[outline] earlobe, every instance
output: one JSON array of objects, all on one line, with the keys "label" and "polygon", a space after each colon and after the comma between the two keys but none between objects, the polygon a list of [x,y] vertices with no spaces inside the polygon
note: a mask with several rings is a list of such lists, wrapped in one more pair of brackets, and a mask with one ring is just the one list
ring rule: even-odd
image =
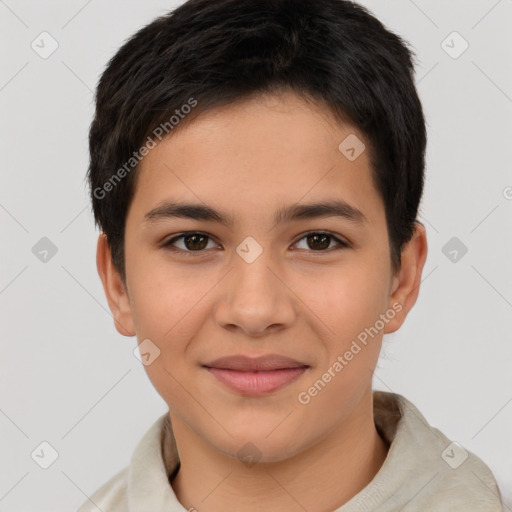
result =
[{"label": "earlobe", "polygon": [[111,252],[106,235],[102,232],[98,238],[96,260],[98,273],[102,282],[106,298],[114,320],[115,326],[118,332],[125,336],[135,336],[135,331],[130,302],[125,285],[119,273],[113,264]]},{"label": "earlobe", "polygon": [[384,333],[392,333],[399,329],[404,322],[407,315],[414,305],[418,296],[421,282],[421,278],[428,251],[426,232],[424,226],[416,220],[415,225],[415,230],[413,236],[403,249],[401,257],[401,268],[394,277],[388,307],[397,313],[392,320],[387,323]]}]

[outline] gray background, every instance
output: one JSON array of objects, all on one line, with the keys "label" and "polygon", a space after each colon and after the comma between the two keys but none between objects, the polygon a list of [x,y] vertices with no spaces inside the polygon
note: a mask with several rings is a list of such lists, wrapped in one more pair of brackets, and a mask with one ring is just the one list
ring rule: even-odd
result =
[{"label": "gray background", "polygon": [[[115,331],[95,266],[96,233],[91,216],[84,177],[88,163],[87,134],[93,111],[93,90],[106,63],[123,41],[140,27],[181,2],[164,1],[58,1],[0,0],[0,34],[3,52],[0,71],[1,153],[0,223],[2,231],[0,278],[1,350],[1,452],[0,511],[70,511],[129,462],[133,449],[148,427],[168,409],[147,378],[141,363],[133,356],[136,338],[124,338]],[[421,218],[428,229],[429,249],[419,300],[400,331],[385,338],[384,349],[374,380],[375,388],[401,393],[413,402],[432,424],[479,456],[493,469],[507,503],[505,510],[512,510],[512,329],[512,170],[512,0],[363,1],[388,27],[409,40],[418,55],[417,81],[428,124],[427,180]],[[42,469],[30,456],[46,440],[59,454],[49,469]],[[46,30],[60,46],[45,60],[30,45]],[[58,250],[41,262],[33,248],[45,236]],[[452,236],[467,247],[467,253],[453,260]],[[448,36],[456,30],[470,46],[462,55],[463,40]]]}]

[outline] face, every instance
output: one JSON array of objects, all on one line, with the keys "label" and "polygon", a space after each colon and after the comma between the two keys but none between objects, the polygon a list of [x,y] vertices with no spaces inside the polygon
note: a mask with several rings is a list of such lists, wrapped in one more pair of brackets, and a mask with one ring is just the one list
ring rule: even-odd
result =
[{"label": "face", "polygon": [[[369,389],[384,333],[396,330],[405,317],[398,276],[392,274],[384,205],[371,179],[368,150],[353,158],[363,146],[356,146],[354,154],[341,143],[348,137],[365,140],[354,127],[337,124],[328,111],[288,93],[277,96],[263,96],[206,112],[158,144],[141,162],[135,194],[127,216],[125,241],[126,293],[114,308],[117,325],[123,334],[136,334],[139,343],[145,341],[151,363],[144,367],[151,381],[169,407],[174,428],[185,425],[210,446],[232,456],[249,442],[256,446],[263,461],[277,461],[298,454],[343,426]],[[236,368],[211,369],[217,359],[232,356],[260,357],[269,355],[288,359],[257,374]],[[196,204],[176,217],[176,205]],[[317,203],[337,204],[337,209],[310,207]]]}]

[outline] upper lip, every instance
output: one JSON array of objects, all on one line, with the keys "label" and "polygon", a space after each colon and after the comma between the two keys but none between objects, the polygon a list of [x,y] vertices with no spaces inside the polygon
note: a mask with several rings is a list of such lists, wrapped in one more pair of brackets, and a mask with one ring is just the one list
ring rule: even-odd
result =
[{"label": "upper lip", "polygon": [[270,371],[280,369],[293,368],[308,367],[308,365],[291,358],[275,354],[270,354],[257,357],[250,357],[243,355],[237,355],[222,357],[202,366],[211,368],[237,370],[238,371]]}]

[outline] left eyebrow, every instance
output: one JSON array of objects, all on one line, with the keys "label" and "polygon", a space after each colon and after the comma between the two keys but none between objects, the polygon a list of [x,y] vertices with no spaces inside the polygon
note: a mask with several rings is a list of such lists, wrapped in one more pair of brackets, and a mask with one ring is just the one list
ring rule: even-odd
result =
[{"label": "left eyebrow", "polygon": [[[331,217],[340,217],[358,224],[363,224],[368,222],[362,211],[342,200],[333,200],[333,201],[299,204],[283,207],[274,214],[274,227],[279,224],[300,220]],[[235,225],[233,215],[215,209],[207,205],[196,203],[184,203],[164,202],[144,215],[147,222],[153,222],[161,219],[180,218],[216,222],[231,228]]]},{"label": "left eyebrow", "polygon": [[332,200],[334,201],[321,202],[302,204],[298,204],[282,208],[275,214],[274,221],[274,226],[280,223],[299,220],[332,217],[340,217],[355,223],[363,224],[368,222],[366,217],[362,211],[342,200]]}]

